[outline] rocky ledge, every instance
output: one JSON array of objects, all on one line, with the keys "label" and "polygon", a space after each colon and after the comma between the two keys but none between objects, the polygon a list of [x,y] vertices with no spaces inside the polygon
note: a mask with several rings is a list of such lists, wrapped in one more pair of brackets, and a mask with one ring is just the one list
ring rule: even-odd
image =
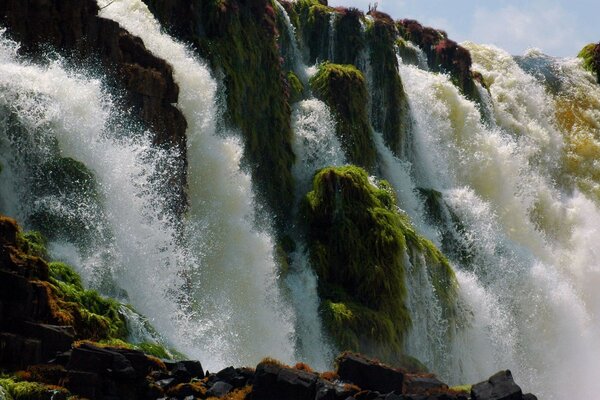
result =
[{"label": "rocky ledge", "polygon": [[210,399],[222,398],[230,400],[418,400],[507,400],[536,399],[531,395],[523,395],[521,389],[514,383],[510,371],[499,372],[487,381],[472,386],[450,387],[431,374],[419,372],[410,367],[394,368],[359,354],[346,352],[337,357],[335,371],[317,373],[302,362],[291,367],[269,358],[265,359],[254,368],[227,368],[215,373],[205,372],[199,361],[174,360],[170,353],[155,346],[127,343],[127,326],[116,302],[82,287],[79,277],[64,263],[48,263],[43,237],[35,232],[24,233],[12,218],[0,216],[0,400],[123,399]]}]

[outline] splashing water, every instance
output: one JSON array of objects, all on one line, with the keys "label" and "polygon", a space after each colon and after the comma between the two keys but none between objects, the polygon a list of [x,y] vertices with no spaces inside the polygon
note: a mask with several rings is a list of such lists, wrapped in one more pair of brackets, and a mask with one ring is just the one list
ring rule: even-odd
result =
[{"label": "splashing water", "polygon": [[592,398],[599,388],[593,377],[600,347],[594,339],[598,333],[598,323],[593,320],[600,304],[589,283],[598,281],[598,259],[588,241],[598,235],[597,221],[600,213],[593,201],[578,191],[565,192],[558,186],[555,178],[562,171],[563,135],[556,125],[554,101],[536,80],[521,69],[512,57],[499,49],[467,43],[473,57],[475,70],[481,72],[490,88],[495,124],[484,124],[477,106],[463,97],[446,76],[427,72],[412,66],[401,65],[401,73],[415,122],[416,178],[418,186],[434,188],[442,192],[444,202],[460,221],[460,229],[454,226],[457,241],[470,254],[458,260],[457,277],[461,286],[461,300],[473,314],[468,325],[457,333],[450,346],[454,365],[448,378],[453,381],[478,381],[502,368],[510,367],[526,390],[539,394],[545,399],[575,397]]}]

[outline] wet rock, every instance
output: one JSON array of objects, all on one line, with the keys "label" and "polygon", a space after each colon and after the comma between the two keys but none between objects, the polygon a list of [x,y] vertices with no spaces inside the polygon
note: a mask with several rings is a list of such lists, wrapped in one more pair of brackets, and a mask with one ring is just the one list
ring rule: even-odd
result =
[{"label": "wet rock", "polygon": [[407,375],[404,384],[404,392],[412,394],[432,394],[442,392],[448,390],[448,385],[442,382],[434,376],[428,375]]},{"label": "wet rock", "polygon": [[388,393],[396,390],[401,391],[403,386],[404,378],[404,374],[400,371],[360,355],[352,353],[344,353],[338,360],[338,368],[337,372],[341,379],[355,384],[364,389],[379,391],[381,393]]},{"label": "wet rock", "polygon": [[472,386],[471,396],[473,400],[522,400],[523,396],[521,389],[514,381],[510,370],[498,372],[487,380]]},{"label": "wet rock", "polygon": [[233,386],[225,382],[219,381],[212,385],[212,387],[207,391],[207,395],[211,397],[213,396],[216,397],[222,397],[228,393],[233,389]]},{"label": "wet rock", "polygon": [[293,400],[312,400],[315,398],[317,377],[315,374],[290,368],[272,363],[264,362],[257,365],[254,381],[252,396],[253,400],[278,400],[282,399]]}]

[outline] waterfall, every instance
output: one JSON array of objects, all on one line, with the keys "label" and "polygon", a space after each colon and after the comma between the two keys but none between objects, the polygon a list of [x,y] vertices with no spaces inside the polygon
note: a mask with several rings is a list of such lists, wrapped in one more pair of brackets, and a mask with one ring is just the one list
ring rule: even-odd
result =
[{"label": "waterfall", "polygon": [[589,398],[599,389],[593,375],[600,348],[597,343],[598,325],[594,318],[598,311],[597,296],[589,290],[591,282],[597,282],[597,258],[587,241],[598,234],[597,222],[600,213],[593,201],[577,190],[565,191],[556,184],[561,173],[564,136],[556,126],[554,101],[535,78],[523,71],[509,55],[497,48],[468,44],[476,70],[480,71],[490,87],[495,124],[484,124],[478,107],[461,95],[447,76],[423,71],[413,66],[401,65],[400,71],[414,118],[415,176],[419,186],[430,187],[442,192],[444,202],[463,224],[455,239],[469,252],[470,258],[456,260],[462,300],[472,314],[469,324],[458,332],[449,349],[457,365],[449,379],[456,381],[477,381],[508,365],[524,384],[525,390],[540,394],[544,399],[576,397]]}]

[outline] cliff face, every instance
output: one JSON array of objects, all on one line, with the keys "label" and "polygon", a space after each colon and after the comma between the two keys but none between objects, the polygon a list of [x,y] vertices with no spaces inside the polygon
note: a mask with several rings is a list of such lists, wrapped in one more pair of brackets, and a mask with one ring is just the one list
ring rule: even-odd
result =
[{"label": "cliff face", "polygon": [[149,7],[165,27],[182,40],[193,44],[202,56],[206,58],[214,69],[223,73],[227,107],[226,118],[230,125],[240,129],[245,141],[245,160],[250,165],[259,193],[276,215],[275,225],[279,228],[284,226],[291,210],[287,205],[293,202],[294,185],[291,170],[294,160],[291,144],[292,132],[290,123],[291,109],[289,103],[290,90],[282,68],[282,62],[276,40],[278,34],[275,24],[275,13],[271,1],[261,0],[235,0],[220,2],[204,0],[192,3],[181,0],[145,0]]},{"label": "cliff face", "polygon": [[154,56],[145,47],[141,40],[127,32],[115,22],[98,17],[98,6],[94,0],[30,0],[26,1],[8,0],[0,3],[0,22],[8,28],[10,35],[22,45],[21,51],[35,58],[51,47],[68,56],[73,56],[81,62],[94,63],[90,60],[99,59],[118,89],[124,89],[126,105],[134,111],[134,115],[151,129],[154,135],[153,141],[156,145],[176,149],[179,155],[179,173],[170,181],[170,208],[180,214],[184,211],[186,203],[186,122],[180,111],[171,104],[177,102],[179,89],[173,78],[171,66],[165,61]]}]

